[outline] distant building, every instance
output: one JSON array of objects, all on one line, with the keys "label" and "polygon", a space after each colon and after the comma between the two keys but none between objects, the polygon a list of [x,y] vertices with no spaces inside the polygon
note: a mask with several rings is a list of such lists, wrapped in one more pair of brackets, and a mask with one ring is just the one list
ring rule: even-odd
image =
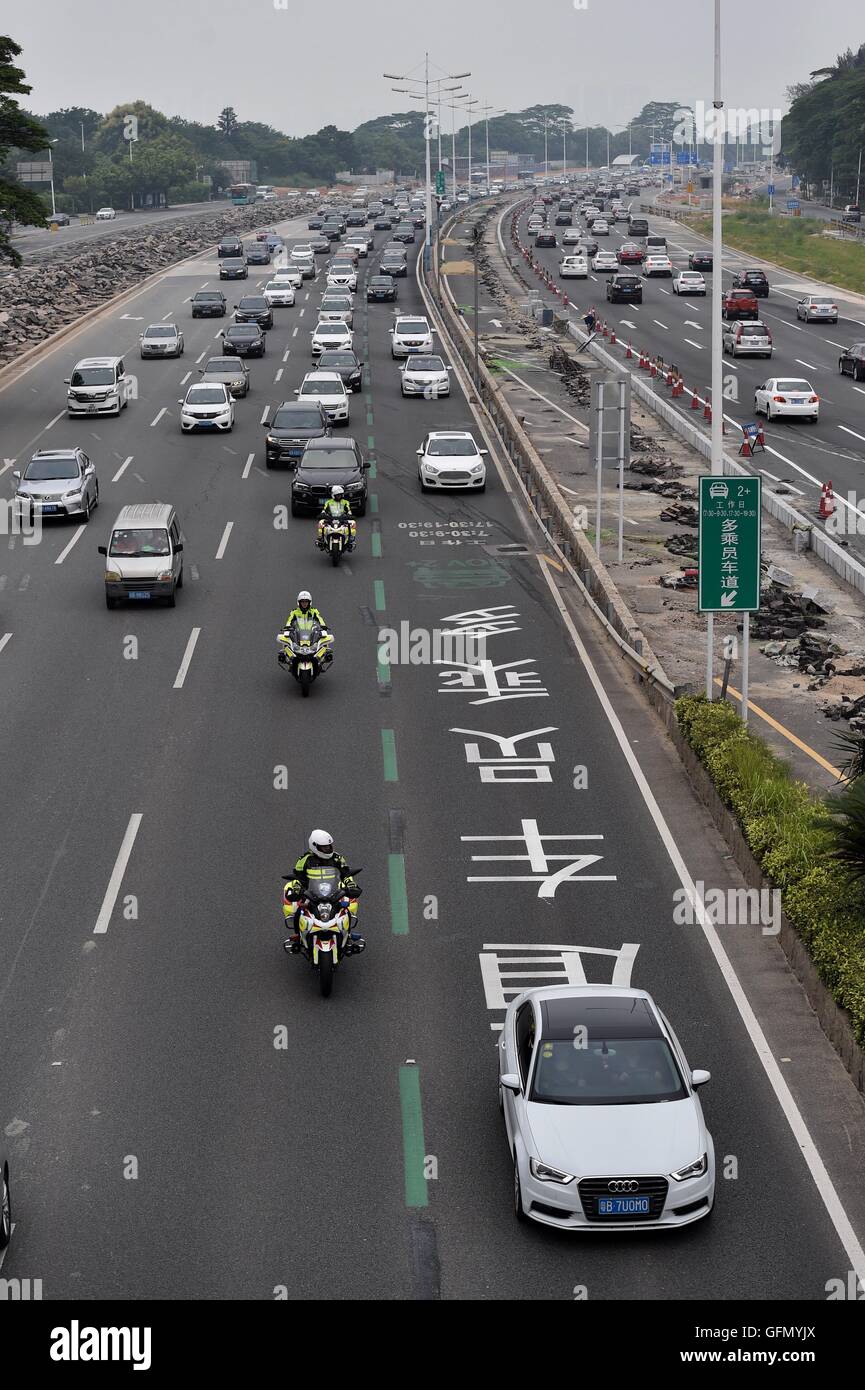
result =
[{"label": "distant building", "polygon": [[253,160],[225,160],[220,162],[220,167],[226,172],[225,185],[245,183],[257,183],[257,162]]}]

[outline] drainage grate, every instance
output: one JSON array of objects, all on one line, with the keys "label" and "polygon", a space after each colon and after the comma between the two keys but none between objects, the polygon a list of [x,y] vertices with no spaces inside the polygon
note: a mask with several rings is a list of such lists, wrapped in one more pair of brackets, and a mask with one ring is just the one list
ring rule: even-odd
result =
[{"label": "drainage grate", "polygon": [[488,546],[484,548],[487,553],[502,556],[525,555],[530,553],[529,547],[523,544],[514,543],[495,546]]}]

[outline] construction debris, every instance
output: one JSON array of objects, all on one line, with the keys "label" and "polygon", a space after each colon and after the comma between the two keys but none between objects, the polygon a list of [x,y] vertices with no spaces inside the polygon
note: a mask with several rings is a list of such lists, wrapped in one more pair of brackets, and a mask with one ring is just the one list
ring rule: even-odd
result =
[{"label": "construction debris", "polygon": [[683,471],[682,466],[665,456],[630,460],[629,467],[630,471],[652,477],[661,477],[674,478],[680,476]]},{"label": "construction debris", "polygon": [[661,511],[660,516],[661,521],[674,522],[694,528],[698,528],[699,520],[697,509],[692,505],[680,502],[676,502]]},{"label": "construction debris", "polygon": [[826,622],[820,615],[824,610],[802,594],[785,589],[775,582],[770,581],[762,589],[760,611],[752,616],[751,631],[754,638],[784,639],[798,636],[807,629],[823,628]]},{"label": "construction debris", "polygon": [[696,559],[698,554],[698,542],[696,536],[682,533],[676,533],[669,537],[664,543],[667,550],[674,554]]},{"label": "construction debris", "polygon": [[680,571],[674,571],[660,576],[658,582],[660,586],[669,589],[679,590],[696,589],[698,581],[698,572],[696,568],[688,568]]}]

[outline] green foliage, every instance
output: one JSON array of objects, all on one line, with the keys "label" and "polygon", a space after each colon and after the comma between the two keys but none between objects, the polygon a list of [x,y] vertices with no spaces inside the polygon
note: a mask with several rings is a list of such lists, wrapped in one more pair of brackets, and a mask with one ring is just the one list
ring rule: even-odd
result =
[{"label": "green foliage", "polygon": [[[861,293],[865,292],[865,246],[860,242],[834,240],[821,235],[823,224],[811,218],[788,218],[757,209],[749,209],[745,211],[725,214],[723,221],[724,240],[727,245],[823,281]],[[687,223],[705,235],[711,235],[711,222],[709,218],[695,216],[687,218]]]},{"label": "green foliage", "polygon": [[836,191],[844,198],[852,196],[855,186],[859,155],[865,127],[865,43],[854,53],[850,50],[839,56],[833,66],[813,70],[811,77],[820,79],[794,88],[791,107],[783,123],[782,154],[810,184],[818,184],[824,179],[829,180],[833,172]]},{"label": "green foliage", "polygon": [[767,878],[782,891],[786,915],[809,950],[821,977],[840,1005],[850,1011],[857,1040],[865,1043],[865,778],[852,783],[824,804],[814,798],[805,784],[794,779],[788,766],[743,725],[733,706],[726,702],[707,702],[703,696],[687,696],[677,701],[676,712],[682,735],[703,761],[722,799],[733,811],[751,849]]},{"label": "green foliage", "polygon": [[[10,153],[20,151],[34,153],[45,150],[49,137],[44,127],[21,110],[15,96],[29,93],[31,89],[24,81],[24,72],[15,66],[13,61],[22,50],[10,37],[0,35],[0,166],[7,166]],[[11,245],[9,234],[12,220],[28,225],[45,226],[44,210],[37,194],[31,186],[18,183],[14,178],[0,177],[0,261],[6,259],[18,266],[22,258]]]}]

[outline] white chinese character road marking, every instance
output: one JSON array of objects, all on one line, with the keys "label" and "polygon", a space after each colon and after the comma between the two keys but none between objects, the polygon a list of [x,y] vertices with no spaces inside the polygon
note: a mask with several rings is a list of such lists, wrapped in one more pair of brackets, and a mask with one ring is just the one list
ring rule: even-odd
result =
[{"label": "white chinese character road marking", "polygon": [[[552,985],[587,985],[584,957],[607,957],[614,961],[611,980],[596,981],[622,988],[630,988],[632,971],[639,947],[639,943],[625,943],[618,949],[564,945],[505,943],[484,943],[479,959],[487,1009],[504,1011],[513,998],[528,989]],[[493,1031],[500,1031],[504,1023],[495,1021],[489,1025]]]},{"label": "white chinese character road marking", "polygon": [[538,741],[536,754],[518,753],[516,745],[526,740],[557,731],[556,726],[549,726],[509,737],[472,729],[452,728],[450,732],[488,739],[498,744],[503,756],[497,758],[481,753],[478,742],[465,744],[467,763],[479,766],[481,783],[510,782],[552,783],[552,775],[548,764],[556,760],[550,743]]},{"label": "white chinese character road marking", "polygon": [[[575,881],[579,875],[580,881],[616,881],[616,875],[586,875],[583,870],[600,861],[602,854],[555,854],[547,853],[544,848],[544,841],[603,841],[603,834],[540,835],[535,819],[523,819],[521,823],[523,833],[518,836],[501,835],[487,836],[461,836],[462,842],[518,842],[525,846],[527,854],[499,855],[471,855],[472,862],[497,862],[528,863],[533,872],[529,875],[469,876],[467,882],[540,882],[538,897],[547,900],[554,898],[556,890],[562,883]],[[565,865],[560,869],[551,873],[551,865],[563,861]]]},{"label": "white chinese character road marking", "polygon": [[[483,705],[500,701],[524,698],[548,698],[548,691],[540,685],[540,678],[535,671],[519,671],[514,668],[534,665],[533,659],[527,658],[499,665],[484,661],[474,665],[466,663],[452,663],[451,668],[440,673],[441,688],[438,693],[468,693],[483,689],[487,692],[481,698],[471,701],[471,705]],[[504,673],[504,681],[500,684],[497,673]],[[452,669],[458,666],[464,667],[462,671]]]},{"label": "white chinese character road marking", "polygon": [[457,631],[489,636],[512,632],[520,631],[514,620],[520,616],[512,605],[504,605],[472,610],[447,616],[442,620],[444,624],[456,624],[456,628],[443,630]]}]

